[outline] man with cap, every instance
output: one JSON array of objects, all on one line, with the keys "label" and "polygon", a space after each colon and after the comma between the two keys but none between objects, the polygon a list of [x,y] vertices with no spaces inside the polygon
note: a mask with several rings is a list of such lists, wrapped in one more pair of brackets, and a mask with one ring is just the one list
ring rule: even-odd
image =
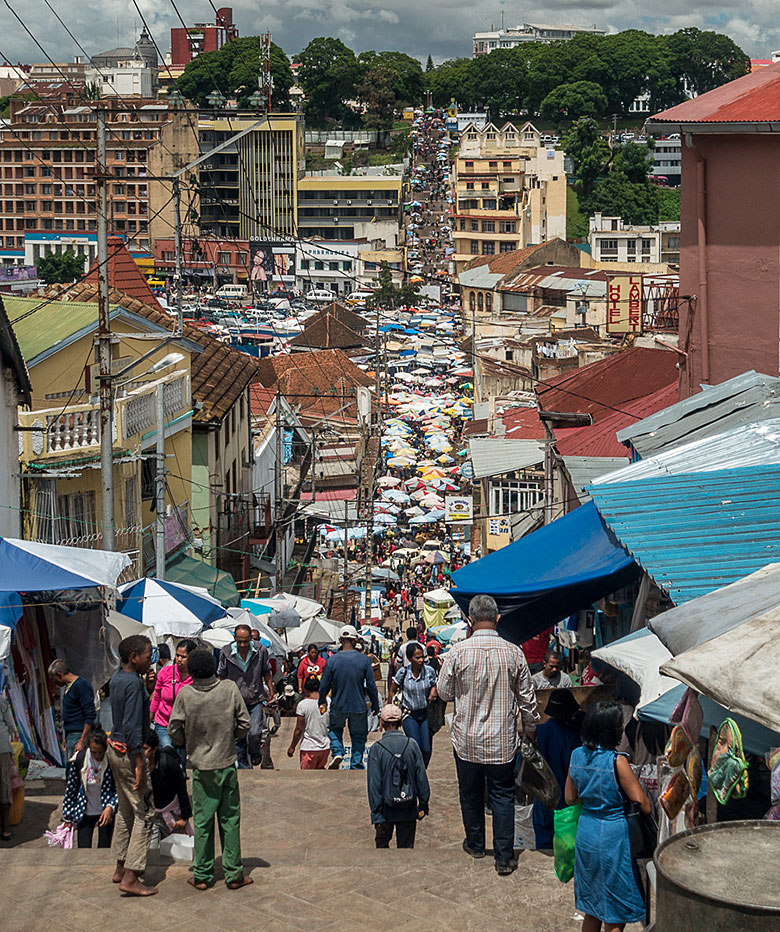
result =
[{"label": "man with cap", "polygon": [[319,697],[320,710],[324,715],[327,708],[326,698],[331,692],[329,735],[332,759],[329,769],[339,769],[345,754],[342,738],[344,727],[348,725],[352,748],[351,752],[350,769],[364,769],[363,758],[368,731],[368,715],[366,703],[366,693],[370,699],[372,711],[379,714],[379,698],[371,662],[367,656],[356,649],[358,634],[353,625],[345,625],[340,632],[341,650],[328,659],[320,682]]},{"label": "man with cap", "polygon": [[[430,788],[420,748],[415,740],[406,736],[401,730],[402,710],[398,705],[388,704],[383,707],[380,714],[382,737],[369,749],[367,771],[367,787],[372,823],[375,828],[375,843],[377,848],[387,848],[395,830],[397,848],[413,848],[416,831],[416,823],[428,814]],[[408,786],[412,796],[405,802],[389,802],[386,791],[389,772],[392,767],[400,768],[401,775],[397,782]]]}]

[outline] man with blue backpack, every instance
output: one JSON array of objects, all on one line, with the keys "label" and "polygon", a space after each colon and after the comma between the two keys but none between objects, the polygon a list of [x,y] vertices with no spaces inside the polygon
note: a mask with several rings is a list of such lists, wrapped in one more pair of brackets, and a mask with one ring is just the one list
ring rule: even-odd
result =
[{"label": "man with blue backpack", "polygon": [[402,711],[398,705],[389,704],[383,707],[380,714],[382,737],[369,748],[367,766],[367,786],[372,822],[375,827],[377,848],[388,848],[394,831],[398,848],[413,848],[417,822],[428,814],[430,788],[420,748],[414,739],[407,737],[401,729]]}]

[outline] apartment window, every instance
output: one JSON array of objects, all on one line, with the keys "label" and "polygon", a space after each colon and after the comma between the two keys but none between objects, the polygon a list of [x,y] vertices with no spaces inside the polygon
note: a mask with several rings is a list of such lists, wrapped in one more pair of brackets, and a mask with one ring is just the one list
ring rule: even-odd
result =
[{"label": "apartment window", "polygon": [[465,231],[466,229],[466,221],[462,219],[459,222],[459,227],[460,231]]},{"label": "apartment window", "polygon": [[653,244],[653,239],[642,238],[642,252],[650,252]]},{"label": "apartment window", "polygon": [[486,210],[497,210],[497,203],[496,199],[492,198],[484,198],[482,202],[482,208]]},{"label": "apartment window", "polygon": [[470,230],[474,232],[478,232],[479,230],[479,221],[473,220],[471,221],[470,222]]},{"label": "apartment window", "polygon": [[490,491],[490,516],[503,516],[515,514],[529,510],[541,500],[541,491],[537,483],[506,480],[492,484]]},{"label": "apartment window", "polygon": [[511,169],[512,164],[511,160],[506,160],[502,162],[504,170],[505,169]]},{"label": "apartment window", "polygon": [[484,190],[489,190],[490,188],[490,183],[488,182],[482,182],[481,185],[481,189]]},{"label": "apartment window", "polygon": [[600,244],[602,256],[606,254],[617,256],[618,246],[618,239],[602,239]]},{"label": "apartment window", "polygon": [[68,544],[91,538],[97,531],[95,516],[95,506],[94,491],[57,496],[57,514],[55,535],[59,544]]},{"label": "apartment window", "polygon": [[170,250],[162,251],[162,257],[163,261],[168,262],[174,262],[174,252]]},{"label": "apartment window", "polygon": [[474,314],[476,307],[476,302],[475,293],[472,291],[469,296],[469,308],[471,313]]},{"label": "apartment window", "polygon": [[495,243],[491,241],[482,241],[482,255],[495,255]]},{"label": "apartment window", "polygon": [[[237,265],[242,266],[246,265],[248,258],[248,254],[240,251],[237,255]],[[144,195],[146,193],[144,189]]]},{"label": "apartment window", "polygon": [[466,185],[466,189],[469,190],[474,190],[474,183],[472,182],[467,182]]},{"label": "apartment window", "polygon": [[220,251],[218,254],[218,264],[225,266],[229,266],[231,262],[231,256],[230,252],[224,252]]},{"label": "apartment window", "polygon": [[479,291],[477,301],[478,311],[481,312],[484,310],[484,302],[483,293]]},{"label": "apartment window", "polygon": [[486,293],[485,298],[485,309],[488,313],[492,312],[492,308],[493,304],[492,299],[492,293]]},{"label": "apartment window", "polygon": [[478,255],[480,251],[479,246],[479,240],[470,240],[470,252],[473,254]]},{"label": "apartment window", "polygon": [[517,226],[516,221],[499,221],[499,233],[516,233],[516,228]]},{"label": "apartment window", "polygon": [[666,248],[672,250],[679,250],[680,246],[680,236],[668,236],[666,240]]},{"label": "apartment window", "polygon": [[339,269],[339,263],[337,262],[329,262],[328,265],[329,271],[338,271]]},{"label": "apartment window", "polygon": [[465,163],[465,167],[469,169],[473,169],[474,165],[474,161],[466,161]]},{"label": "apartment window", "polygon": [[499,243],[499,251],[502,253],[507,253],[512,251],[517,248],[517,242],[507,241]]},{"label": "apartment window", "polygon": [[309,260],[307,259],[303,259],[301,260],[300,261],[300,266],[303,271],[308,270],[310,266],[309,265]]},{"label": "apartment window", "polygon": [[491,233],[495,232],[496,224],[495,226],[495,221],[482,221],[482,232],[491,232]]},{"label": "apartment window", "polygon": [[489,168],[492,169],[497,169],[498,165],[498,161],[489,161]]}]

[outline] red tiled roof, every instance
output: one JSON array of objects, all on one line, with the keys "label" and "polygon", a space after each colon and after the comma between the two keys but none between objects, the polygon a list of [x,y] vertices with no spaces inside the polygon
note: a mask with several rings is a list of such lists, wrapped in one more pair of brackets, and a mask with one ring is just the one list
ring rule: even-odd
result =
[{"label": "red tiled roof", "polygon": [[275,390],[272,388],[267,388],[257,383],[250,384],[250,407],[252,415],[259,416],[263,416],[267,415],[275,399]]},{"label": "red tiled roof", "polygon": [[478,256],[466,263],[464,269],[472,269],[487,264],[491,273],[504,275],[512,272],[519,265],[548,243],[542,243],[494,256]]},{"label": "red tiled roof", "polygon": [[649,120],[650,126],[654,123],[755,123],[780,122],[780,63],[762,68],[653,116]]},{"label": "red tiled roof", "polygon": [[[357,488],[349,489],[331,489],[317,490],[316,495],[316,501],[354,501],[357,497]],[[299,493],[301,501],[312,501],[312,491],[304,492]]]},{"label": "red tiled roof", "polygon": [[291,346],[315,349],[355,349],[366,345],[366,338],[362,336],[340,320],[334,313],[330,312],[308,321],[303,331],[290,340]]},{"label": "red tiled roof", "polygon": [[357,420],[356,386],[371,386],[371,379],[339,349],[325,349],[268,357],[259,360],[256,382],[267,388],[279,388],[290,404],[299,408],[301,418],[332,418],[353,423]]},{"label": "red tiled roof", "polygon": [[[108,278],[109,286],[126,295],[141,301],[156,310],[162,310],[160,305],[143,275],[130,254],[123,240],[119,237],[108,237]],[[98,264],[96,258],[83,281],[98,283]]]},{"label": "red tiled roof", "polygon": [[615,412],[592,425],[581,427],[555,428],[556,450],[562,456],[629,457],[628,449],[616,439],[616,432],[679,401],[678,381],[676,380],[669,385],[624,406],[624,412]]},{"label": "red tiled roof", "polygon": [[602,420],[614,412],[615,408],[625,409],[626,404],[668,386],[678,378],[677,354],[671,351],[641,347],[634,347],[575,370],[556,376],[537,385],[536,392],[542,411],[590,414],[594,422]]}]

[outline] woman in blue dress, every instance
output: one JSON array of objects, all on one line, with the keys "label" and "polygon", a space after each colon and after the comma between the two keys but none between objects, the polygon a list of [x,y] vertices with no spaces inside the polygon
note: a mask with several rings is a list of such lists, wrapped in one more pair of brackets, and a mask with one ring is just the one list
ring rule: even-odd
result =
[{"label": "woman in blue dress", "polygon": [[636,878],[635,865],[631,857],[628,831],[621,787],[628,798],[640,804],[643,812],[650,813],[651,806],[625,756],[615,753],[623,732],[621,706],[614,701],[599,701],[586,714],[581,733],[583,747],[573,750],[565,790],[566,804],[582,803],[582,811],[576,837],[574,877],[575,902],[577,909],[585,915],[581,932],[611,932],[624,929],[625,923],[645,920],[644,899]]}]

